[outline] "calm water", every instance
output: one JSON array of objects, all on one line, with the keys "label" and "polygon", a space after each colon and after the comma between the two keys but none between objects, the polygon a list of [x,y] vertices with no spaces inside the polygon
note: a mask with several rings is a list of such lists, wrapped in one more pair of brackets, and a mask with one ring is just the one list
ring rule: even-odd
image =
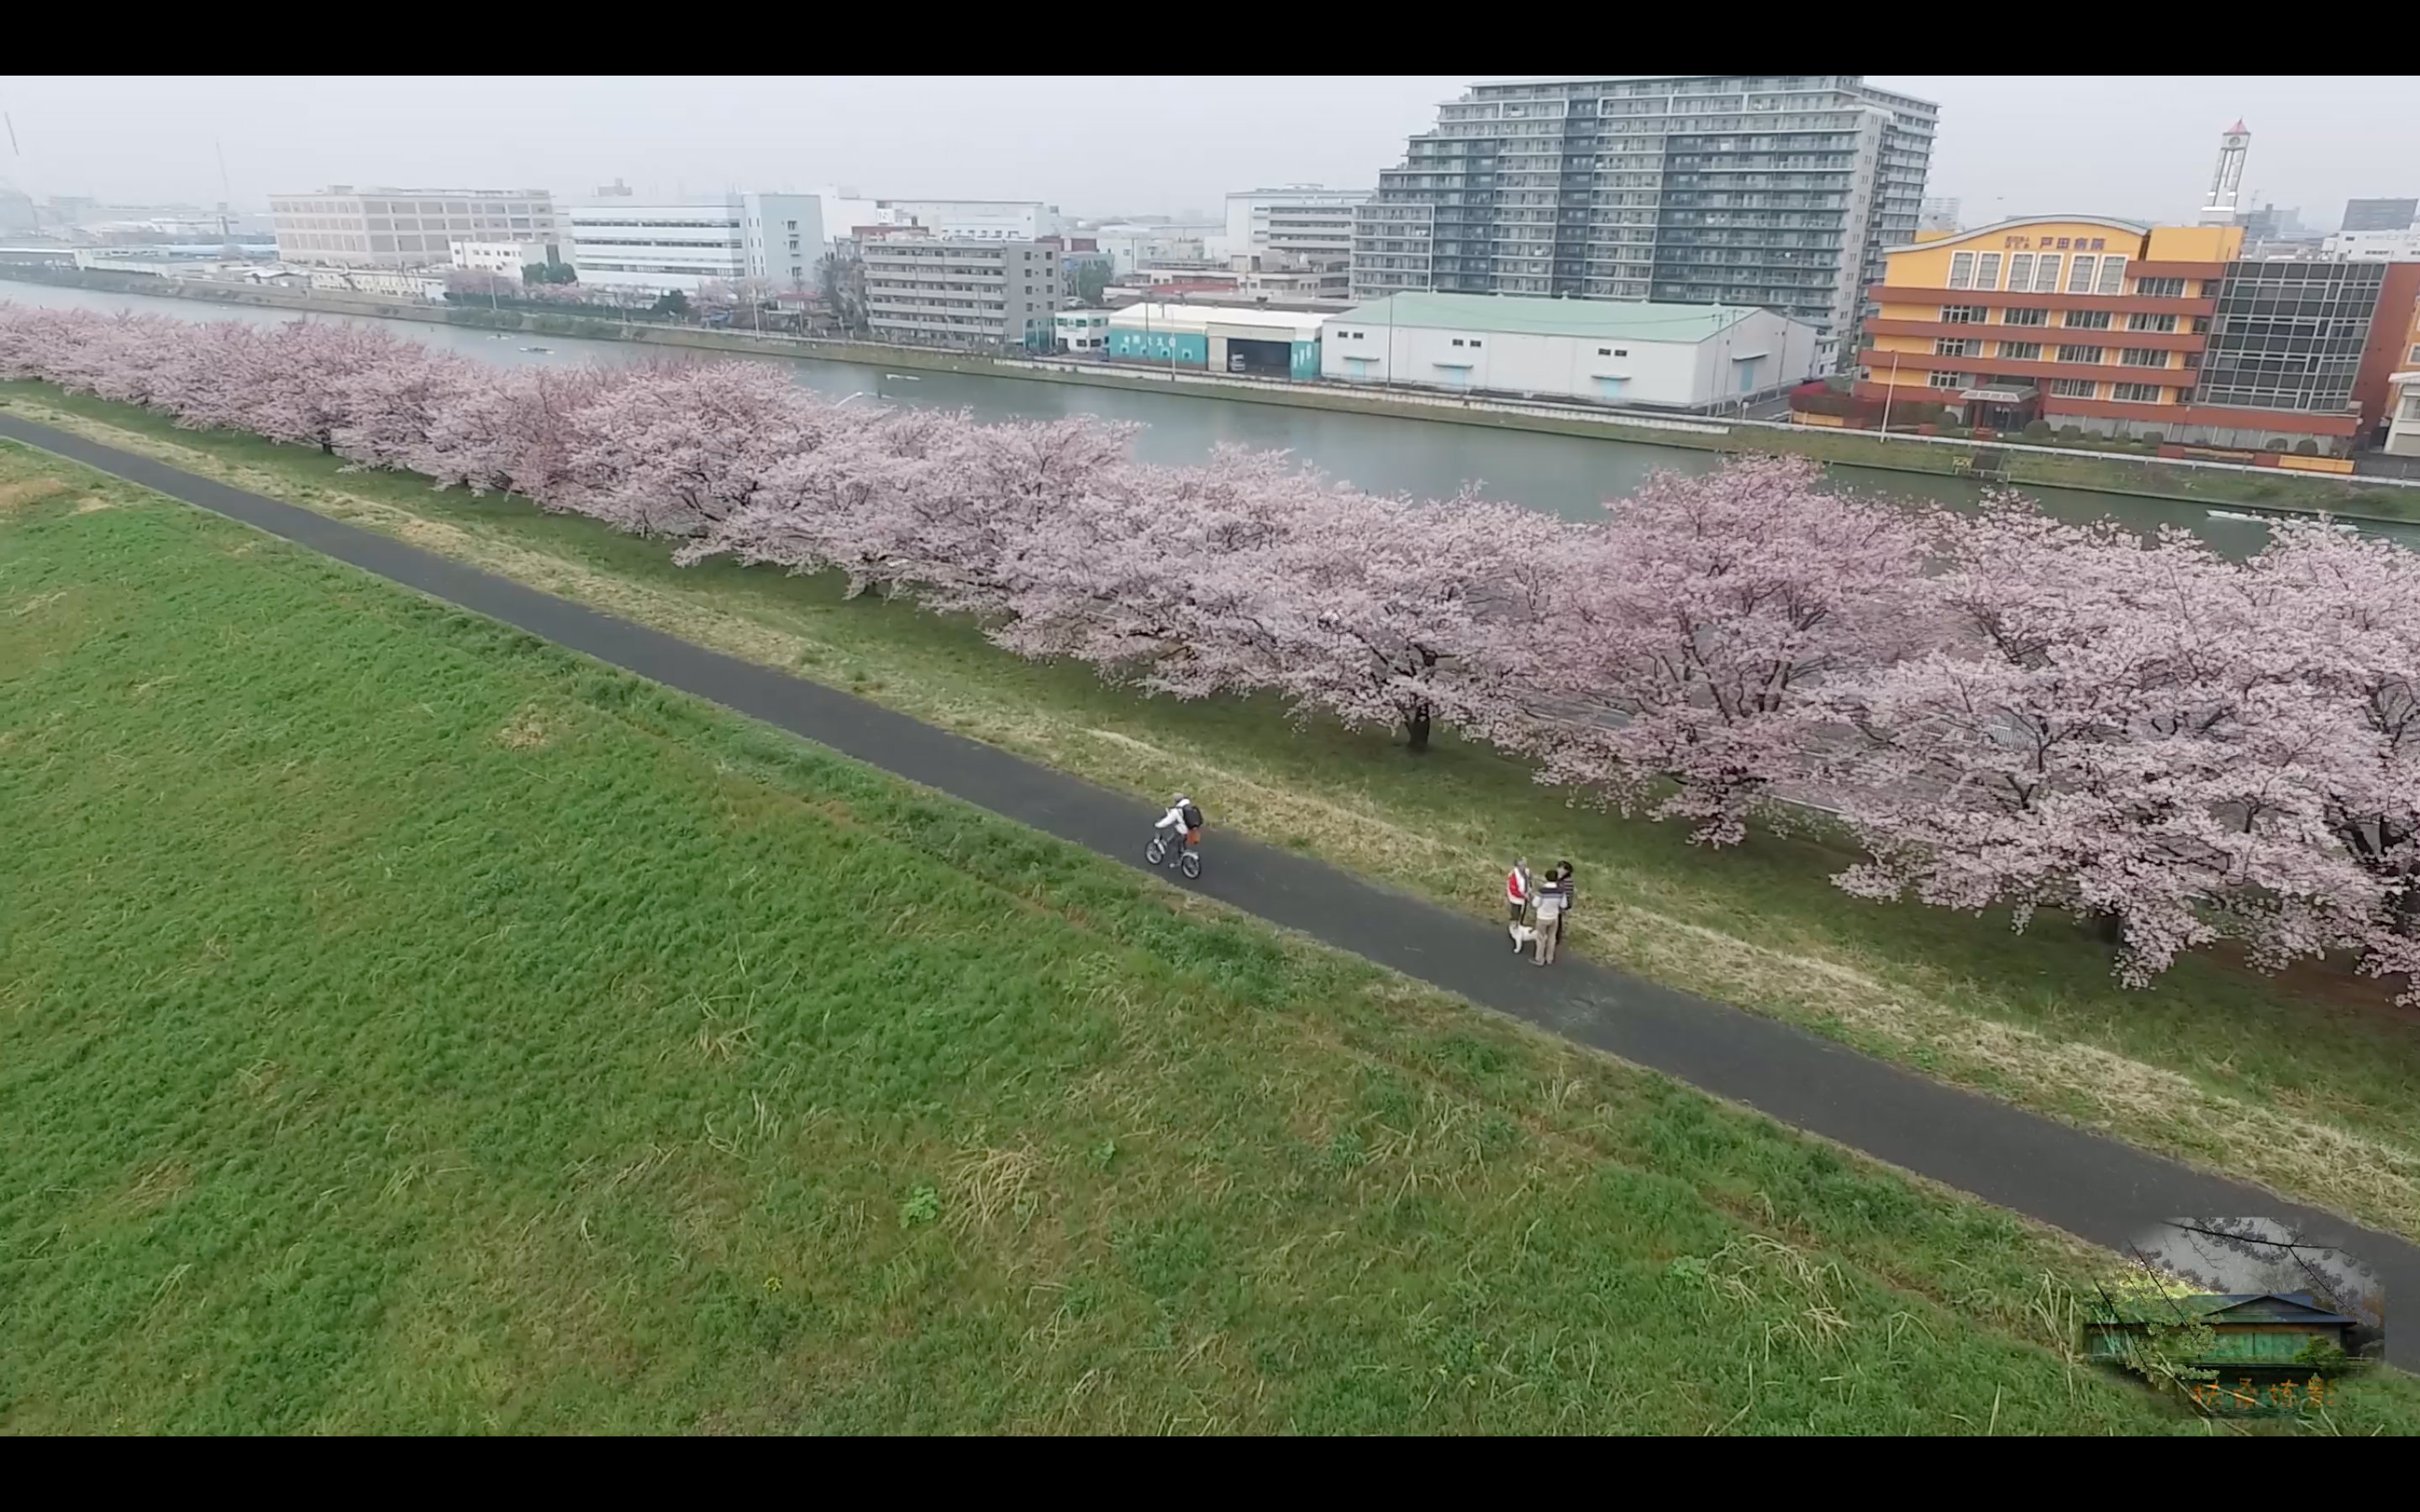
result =
[{"label": "calm water", "polygon": [[[1222,442],[1280,450],[1371,491],[1444,498],[1469,485],[1486,495],[1579,518],[1590,517],[1606,499],[1624,494],[1653,470],[1702,472],[1718,460],[1706,452],[1400,418],[1355,415],[1208,397],[941,373],[911,375],[851,363],[766,358],[787,365],[803,386],[836,396],[863,393],[867,400],[965,408],[983,419],[1046,418],[1079,414],[1139,423],[1136,455],[1155,462],[1193,462]],[[2170,524],[2188,527],[2232,555],[2258,549],[2268,532],[2258,521],[2217,518],[2196,506],[2071,490],[2027,488],[2048,512],[2073,519],[2110,517],[2145,532]],[[407,321],[380,321],[427,344],[503,365],[627,361],[662,354],[666,348],[519,332],[504,334]],[[44,307],[144,311],[192,319],[237,319],[271,325],[298,317],[285,311],[0,282],[0,300]],[[1885,496],[1961,503],[1979,498],[1980,486],[1958,480],[1842,467],[1834,471],[1843,483]],[[2388,527],[2382,532],[2420,548],[2420,528]]]}]

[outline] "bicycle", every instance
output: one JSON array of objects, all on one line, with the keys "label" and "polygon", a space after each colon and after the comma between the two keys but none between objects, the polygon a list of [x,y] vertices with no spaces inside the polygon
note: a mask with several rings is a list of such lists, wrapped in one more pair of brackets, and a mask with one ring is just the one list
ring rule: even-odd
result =
[{"label": "bicycle", "polygon": [[1156,831],[1146,849],[1146,859],[1156,870],[1172,853],[1176,857],[1176,867],[1187,879],[1198,879],[1201,872],[1201,859],[1198,848],[1190,844],[1171,845],[1176,837],[1168,831]]}]

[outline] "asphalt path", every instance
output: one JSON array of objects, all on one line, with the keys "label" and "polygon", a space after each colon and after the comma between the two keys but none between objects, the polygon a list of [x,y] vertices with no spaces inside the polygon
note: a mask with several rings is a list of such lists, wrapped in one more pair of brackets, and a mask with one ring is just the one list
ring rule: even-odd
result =
[{"label": "asphalt path", "polygon": [[[1221,832],[1206,849],[1202,877],[1186,885],[1245,911],[1942,1183],[2121,1252],[2169,1217],[2265,1215],[2301,1227],[2306,1242],[2344,1248],[2379,1274],[2389,1298],[2420,1292],[2420,1245],[1908,1071],[1784,1024],[1568,956],[1544,970],[1512,956],[1503,927],[1379,886],[1321,862]],[[716,703],[1139,869],[1158,809],[812,682],[721,654],[328,517],[14,416],[0,414],[0,435],[123,478],[664,685]],[[2420,1369],[2420,1334],[2388,1334],[2387,1358],[2406,1369]]]}]

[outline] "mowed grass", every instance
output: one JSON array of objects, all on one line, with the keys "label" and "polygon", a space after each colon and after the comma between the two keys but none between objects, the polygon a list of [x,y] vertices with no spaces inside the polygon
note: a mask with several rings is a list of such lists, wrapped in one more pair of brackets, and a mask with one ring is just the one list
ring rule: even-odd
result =
[{"label": "mowed grass", "polygon": [[[2200,1427],[2172,1404],[2073,1363],[2071,1310],[2094,1259],[2059,1238],[1265,928],[1109,863],[123,484],[0,447],[0,1430],[40,1431],[2153,1431]],[[2409,1380],[2379,1374],[2318,1427],[2360,1431],[2420,1422]]]},{"label": "mowed grass", "polygon": [[828,682],[1101,782],[1150,796],[1181,787],[1202,795],[1217,824],[1308,851],[1492,918],[1504,864],[1515,854],[1576,861],[1588,906],[1573,922],[1580,950],[1646,976],[1796,1022],[1931,1073],[2420,1239],[2420,1018],[2338,965],[2263,979],[2221,957],[2190,957],[2149,992],[2120,989],[2104,945],[2053,916],[2018,936],[2002,912],[1979,918],[1849,899],[1827,881],[1852,856],[1838,845],[1759,832],[1740,850],[1716,856],[1688,845],[1678,829],[1574,807],[1493,751],[1446,738],[1427,758],[1409,758],[1388,733],[1294,727],[1265,700],[1176,704],[1104,687],[1084,668],[1025,663],[993,649],[971,624],[875,599],[843,601],[836,581],[719,564],[676,569],[664,548],[509,498],[436,491],[411,476],[343,471],[337,460],[234,434],[183,432],[149,413],[28,384],[0,384],[0,405],[372,528],[723,650]]}]

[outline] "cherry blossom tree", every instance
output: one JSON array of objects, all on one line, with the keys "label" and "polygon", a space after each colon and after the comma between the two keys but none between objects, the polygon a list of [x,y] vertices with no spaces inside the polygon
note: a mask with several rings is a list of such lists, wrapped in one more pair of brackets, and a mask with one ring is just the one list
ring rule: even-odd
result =
[{"label": "cherry blossom tree", "polygon": [[2121,976],[2136,984],[2167,968],[2180,949],[2233,935],[2267,965],[2326,949],[2370,913],[2375,888],[2329,834],[2325,792],[2315,774],[2344,760],[2349,728],[2302,673],[2296,648],[2275,644],[2234,570],[2181,532],[2144,544],[2113,526],[2075,528],[2003,502],[1948,528],[1947,569],[1930,586],[1961,633],[1956,642],[1843,679],[1826,702],[1860,736],[1831,760],[1835,797],[1871,854],[1838,880],[1850,892],[1885,899],[1911,890],[1927,903],[1961,908],[2014,907],[2019,928],[2042,905],[2108,919],[2122,938]]},{"label": "cherry blossom tree", "polygon": [[775,465],[815,443],[822,407],[800,393],[784,371],[761,363],[733,362],[638,363],[608,374],[578,415],[568,462],[587,480],[582,508],[621,528],[644,534],[690,538],[757,499]]},{"label": "cherry blossom tree", "polygon": [[1657,473],[1630,498],[1609,503],[1607,524],[1574,544],[1548,584],[1543,628],[1500,644],[1493,654],[1508,670],[1485,723],[1501,743],[1538,756],[1540,779],[1601,792],[1623,808],[1692,822],[1694,841],[1737,844],[1754,806],[1803,767],[1803,750],[1819,713],[1808,694],[1827,677],[1893,660],[1916,638],[1922,523],[1902,508],[1824,490],[1820,467],[1802,458],[1752,457],[1700,476]]}]

